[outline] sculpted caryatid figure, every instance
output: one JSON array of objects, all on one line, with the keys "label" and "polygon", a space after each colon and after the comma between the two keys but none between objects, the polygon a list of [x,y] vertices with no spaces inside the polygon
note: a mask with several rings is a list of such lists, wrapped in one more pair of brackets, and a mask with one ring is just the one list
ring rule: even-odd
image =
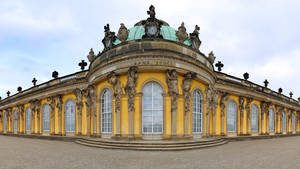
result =
[{"label": "sculpted caryatid figure", "polygon": [[227,102],[229,98],[229,94],[228,93],[224,93],[223,91],[221,98],[220,104],[221,110],[221,135],[224,135],[225,131],[224,132],[225,128],[224,129],[225,122],[225,116],[226,102]]},{"label": "sculpted caryatid figure", "polygon": [[128,77],[127,82],[125,87],[125,91],[127,95],[128,99],[128,113],[129,129],[129,135],[132,136],[133,134],[133,123],[135,107],[134,106],[134,99],[136,91],[136,89],[135,91],[138,76],[137,69],[137,67],[130,67],[130,69],[128,71]]},{"label": "sculpted caryatid figure", "polygon": [[121,103],[122,89],[120,83],[120,79],[119,81],[118,77],[115,72],[111,72],[107,77],[109,83],[113,86],[114,94],[113,94],[115,101],[115,105],[116,121],[117,121],[116,126],[116,135],[119,136],[120,136],[120,129],[121,107]]},{"label": "sculpted caryatid figure", "polygon": [[93,117],[92,110],[93,105],[92,101],[92,97],[90,97],[90,92],[88,87],[87,89],[85,89],[83,90],[83,94],[86,99],[85,100],[86,113],[87,125],[87,135],[91,135],[92,134],[91,127],[91,118]]},{"label": "sculpted caryatid figure", "polygon": [[97,102],[96,104],[97,100],[97,96],[96,89],[94,85],[89,85],[88,88],[88,94],[90,101],[90,116],[92,117],[93,123],[93,129],[92,129],[94,134],[96,134],[96,130],[97,118],[97,112],[96,114],[97,110],[96,108]]},{"label": "sculpted caryatid figure", "polygon": [[57,102],[56,106],[58,114],[58,129],[60,136],[62,134],[61,131],[62,133],[61,128],[61,126],[62,122],[61,124],[62,117],[61,119],[62,108],[63,100],[62,102],[62,97],[63,96],[59,95],[57,97]]},{"label": "sculpted caryatid figure", "polygon": [[177,115],[177,106],[179,93],[178,90],[178,77],[177,73],[175,69],[171,69],[173,70],[167,70],[166,76],[166,80],[168,87],[168,93],[171,98],[171,113],[172,121],[171,119],[172,127],[172,135],[174,136],[176,135],[176,131]]},{"label": "sculpted caryatid figure", "polygon": [[247,128],[246,126],[247,134],[250,134],[251,130],[250,132],[251,126],[250,127],[251,121],[251,111],[250,107],[251,103],[253,100],[253,98],[248,98],[250,97],[246,98],[246,105],[245,105],[247,116],[246,124]]},{"label": "sculpted caryatid figure", "polygon": [[184,25],[184,22],[182,22],[180,27],[178,27],[178,31],[176,31],[176,35],[179,41],[179,42],[183,43],[184,41],[188,39],[188,35],[186,31],[186,29]]},{"label": "sculpted caryatid figure", "polygon": [[188,72],[188,73],[184,75],[184,78],[182,83],[182,87],[184,98],[184,110],[185,114],[188,114],[190,112],[190,108],[191,94],[190,89],[191,91],[191,81],[194,77],[195,79],[196,74],[192,72]]},{"label": "sculpted caryatid figure", "polygon": [[130,69],[128,71],[128,77],[127,82],[125,87],[125,91],[128,97],[128,111],[130,112],[134,112],[134,98],[136,90],[135,91],[137,79],[138,78],[137,67],[130,67]]},{"label": "sculpted caryatid figure", "polygon": [[55,132],[54,128],[55,124],[54,125],[55,121],[55,104],[56,106],[55,97],[53,96],[50,97],[49,98],[48,96],[47,101],[50,102],[50,123],[51,129],[50,133],[52,136]]},{"label": "sculpted caryatid figure", "polygon": [[216,119],[216,111],[218,103],[218,92],[214,89],[213,85],[210,84],[206,89],[206,122],[206,136],[209,136],[210,134],[210,112],[212,112],[213,128],[213,133],[214,135],[216,131],[215,127]]},{"label": "sculpted caryatid figure", "polygon": [[40,100],[36,100],[35,102],[36,106],[37,118],[37,130],[36,134],[40,134],[40,118],[41,112],[40,114],[41,106],[41,101]]},{"label": "sculpted caryatid figure", "polygon": [[31,115],[31,119],[30,117],[31,121],[31,134],[34,134],[35,130],[34,132],[35,127],[34,129],[35,123],[34,125],[35,121],[34,118],[35,120],[35,114],[36,108],[35,101],[31,101],[30,103]]},{"label": "sculpted caryatid figure", "polygon": [[261,104],[261,115],[259,119],[260,119],[260,124],[259,122],[260,126],[260,134],[264,134],[266,133],[266,129],[267,128],[263,127],[264,121],[263,123],[265,113],[267,116],[267,113],[269,110],[270,103],[268,103],[264,101],[262,101]]},{"label": "sculpted caryatid figure", "polygon": [[188,135],[188,123],[190,112],[191,95],[191,80],[196,77],[196,73],[190,72],[188,72],[188,73],[184,75],[184,78],[182,83],[182,87],[184,99],[184,114],[185,130],[185,135]]},{"label": "sculpted caryatid figure", "polygon": [[120,25],[120,27],[118,31],[117,37],[121,42],[125,42],[127,40],[129,32],[128,30],[122,22]]},{"label": "sculpted caryatid figure", "polygon": [[118,78],[118,77],[115,72],[111,72],[107,77],[108,78],[108,82],[113,86],[115,101],[116,102],[115,105],[116,113],[120,113],[121,111],[121,100],[122,90],[119,79]]},{"label": "sculpted caryatid figure", "polygon": [[81,129],[82,121],[82,110],[83,104],[82,100],[83,94],[81,90],[77,88],[78,89],[75,89],[73,93],[75,94],[76,98],[76,106],[78,118],[78,135],[81,135],[82,131]]},{"label": "sculpted caryatid figure", "polygon": [[239,99],[239,103],[240,117],[240,125],[241,123],[240,128],[240,135],[244,134],[243,133],[244,123],[243,124],[244,120],[244,97],[240,96]]},{"label": "sculpted caryatid figure", "polygon": [[177,100],[179,92],[178,91],[178,77],[177,73],[175,69],[171,69],[173,70],[167,70],[166,79],[166,80],[168,87],[168,93],[170,96],[172,101],[170,102],[172,102],[171,109],[172,112],[177,110]]}]

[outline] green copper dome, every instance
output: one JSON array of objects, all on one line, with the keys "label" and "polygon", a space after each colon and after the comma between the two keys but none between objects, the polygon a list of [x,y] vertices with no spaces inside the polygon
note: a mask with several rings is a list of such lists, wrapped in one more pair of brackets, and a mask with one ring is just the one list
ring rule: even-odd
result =
[{"label": "green copper dome", "polygon": [[[162,25],[160,29],[160,33],[163,37],[163,39],[169,40],[177,42],[179,42],[179,41],[176,35],[176,30],[174,28],[164,25]],[[144,26],[135,26],[129,29],[129,34],[127,40],[127,41],[136,40],[142,39],[142,36],[145,35],[145,30]],[[186,45],[191,46],[191,42],[189,37],[184,43]],[[121,43],[121,41],[117,39],[114,43],[116,45]]]}]

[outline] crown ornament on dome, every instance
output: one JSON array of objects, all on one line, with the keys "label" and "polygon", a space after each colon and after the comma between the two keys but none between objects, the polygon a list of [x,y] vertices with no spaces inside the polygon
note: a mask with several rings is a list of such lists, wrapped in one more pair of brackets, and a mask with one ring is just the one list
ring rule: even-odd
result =
[{"label": "crown ornament on dome", "polygon": [[155,12],[155,8],[152,4],[149,8],[149,12],[148,10],[147,13],[149,16],[147,19],[147,20],[142,21],[142,25],[144,26],[145,30],[145,35],[143,35],[142,39],[149,38],[163,38],[163,37],[160,33],[161,26],[163,25],[163,22],[155,18],[156,13]]}]

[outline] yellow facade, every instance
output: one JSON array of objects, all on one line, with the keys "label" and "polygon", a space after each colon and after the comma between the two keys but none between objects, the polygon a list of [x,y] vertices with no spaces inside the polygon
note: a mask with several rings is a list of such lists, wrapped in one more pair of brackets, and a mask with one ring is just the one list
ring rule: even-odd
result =
[{"label": "yellow facade", "polygon": [[[172,129],[171,122],[171,97],[168,95],[165,72],[139,72],[136,88],[136,95],[134,100],[135,108],[133,119],[133,130],[134,136],[138,138],[142,137],[142,110],[143,88],[146,83],[153,81],[161,85],[163,91],[164,101],[163,138],[170,138]],[[128,100],[124,90],[124,85],[125,87],[128,75],[124,74],[119,76],[123,92],[121,103],[121,115],[120,126],[121,136],[125,137],[129,135],[129,129]],[[101,135],[101,95],[104,89],[112,90],[112,85],[106,80],[102,80],[95,85],[97,90],[97,112],[96,117],[91,117],[90,124],[90,128],[93,129],[94,122],[93,118],[96,118],[96,129],[94,134]],[[180,86],[182,85],[183,77],[180,73],[178,79],[179,96],[178,101],[176,135],[183,138],[185,129],[184,120],[184,105],[183,92]],[[202,108],[202,136],[207,130],[207,122],[206,97],[205,91],[208,85],[198,80],[194,79],[191,83],[191,95],[195,89],[201,92],[203,101]],[[261,118],[261,101],[254,99],[250,106],[256,105],[259,110],[258,122],[259,120],[258,133],[251,132],[250,135],[266,134],[270,132],[269,123],[265,112]],[[222,122],[221,115],[220,99],[219,97],[216,113],[215,125],[213,119],[213,114],[209,113],[210,119],[210,129],[209,134],[213,135],[215,129],[215,135],[221,135]],[[239,108],[237,108],[236,117],[236,131],[235,135],[240,135],[247,134],[247,127],[251,129],[251,123],[247,123],[247,113],[244,108],[244,115],[243,122],[240,121],[241,113]],[[65,128],[65,108],[63,106],[60,119],[58,115],[58,110],[55,108],[55,128],[54,135],[66,135]],[[50,104],[46,97],[41,100],[41,117],[39,123],[37,111],[34,114],[34,128],[31,129],[31,133],[36,134],[46,134],[41,131],[43,126],[42,109],[45,104]],[[270,109],[274,109],[274,121],[276,120],[274,128],[274,133],[282,133],[281,116],[277,114],[275,105],[270,105]],[[82,135],[87,135],[87,116],[86,105],[84,104],[82,109],[81,130]],[[115,99],[112,99],[112,132],[111,136],[116,136],[116,131],[117,123],[115,111]],[[18,124],[19,128],[18,133],[26,133],[26,115],[19,114]],[[192,115],[193,111],[193,99],[190,106],[190,111],[188,121],[188,135],[193,135],[192,131],[193,123]],[[70,100],[76,101],[76,97],[74,93],[63,94],[62,98],[63,104]],[[10,115],[7,120],[8,126],[7,132],[11,134],[14,130],[13,128],[14,124],[13,115]],[[226,104],[230,101],[234,101],[239,106],[239,96],[230,94]],[[291,133],[293,128],[292,125],[292,118],[287,118],[287,132]],[[77,111],[75,117],[75,135],[79,134],[78,127],[79,124]],[[300,131],[299,123],[296,112],[293,111],[296,121],[296,132]],[[4,110],[3,112],[0,127],[0,131],[4,132]],[[231,135],[227,133],[227,120],[225,120],[224,129],[225,135]],[[30,107],[30,103],[24,103],[24,110]],[[13,107],[11,112],[14,112],[18,107]],[[52,123],[50,123],[50,133],[52,133]],[[241,124],[243,124],[243,131],[241,132]],[[288,110],[284,108],[284,112],[288,113]],[[227,113],[225,113],[225,119],[227,119]],[[83,102],[85,102],[86,98],[83,98]],[[59,127],[59,118],[61,122]]]}]

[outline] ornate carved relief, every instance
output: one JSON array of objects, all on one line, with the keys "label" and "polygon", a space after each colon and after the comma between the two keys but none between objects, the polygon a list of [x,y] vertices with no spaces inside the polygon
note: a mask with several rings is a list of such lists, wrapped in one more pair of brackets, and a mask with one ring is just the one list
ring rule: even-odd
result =
[{"label": "ornate carved relief", "polygon": [[180,27],[178,27],[178,31],[176,31],[176,35],[178,40],[180,41],[178,42],[184,43],[184,40],[185,42],[188,38],[188,35],[186,31],[186,29],[184,25],[184,22],[182,22]]},{"label": "ornate carved relief", "polygon": [[167,70],[166,75],[166,82],[168,86],[168,93],[171,98],[171,114],[172,132],[172,136],[174,136],[176,135],[176,131],[177,115],[178,95],[179,97],[178,86],[178,77],[177,73],[175,69],[171,69],[173,70]]},{"label": "ornate carved relief", "polygon": [[58,116],[58,134],[61,135],[62,133],[62,129],[61,131],[62,127],[62,108],[63,104],[62,95],[58,95],[56,96],[57,100],[56,105]]},{"label": "ornate carved relief", "polygon": [[250,97],[246,98],[246,104],[245,106],[247,115],[246,120],[247,118],[246,122],[246,126],[247,134],[250,134],[251,130],[251,125],[250,127],[251,123],[251,106],[250,108],[252,101],[253,103],[253,98],[248,98]]},{"label": "ornate carved relief", "polygon": [[78,131],[77,135],[81,135],[82,133],[82,114],[83,102],[82,100],[83,94],[82,90],[81,90],[77,88],[78,89],[76,89],[72,92],[75,94],[76,98],[76,106],[78,121]]},{"label": "ornate carved relief", "polygon": [[228,93],[220,92],[221,96],[220,104],[221,110],[221,135],[225,135],[225,123],[226,119],[225,118],[226,102],[227,102],[229,98],[229,94]]},{"label": "ornate carved relief", "polygon": [[50,96],[52,97],[48,97],[47,100],[49,103],[50,101],[50,123],[51,129],[50,133],[51,135],[55,134],[55,109],[56,101],[54,96]]},{"label": "ornate carved relief", "polygon": [[245,97],[241,96],[239,98],[239,103],[240,117],[240,135],[243,135],[244,121],[244,98]]},{"label": "ornate carved relief", "polygon": [[120,25],[120,27],[118,31],[117,37],[121,42],[125,42],[127,40],[129,32],[128,30],[122,22]]},{"label": "ornate carved relief", "polygon": [[188,73],[184,75],[184,78],[182,84],[182,88],[184,100],[184,133],[186,135],[188,135],[189,121],[190,114],[191,96],[191,82],[194,77],[195,79],[196,73],[190,72],[188,72]]},{"label": "ornate carved relief", "polygon": [[112,85],[113,89],[113,95],[115,100],[115,104],[116,122],[116,136],[120,136],[120,129],[121,107],[121,103],[122,89],[120,83],[120,81],[116,73],[114,72],[112,72],[108,74],[107,78],[108,82]]},{"label": "ornate carved relief", "polygon": [[130,67],[130,69],[128,71],[127,82],[125,87],[125,91],[127,95],[128,99],[128,113],[129,131],[129,135],[132,136],[133,134],[133,123],[135,107],[134,106],[134,102],[136,90],[136,86],[138,75],[138,71],[137,73],[138,68],[134,66],[135,67]]},{"label": "ornate carved relief", "polygon": [[218,94],[219,94],[215,89],[213,85],[209,84],[206,89],[206,136],[210,136],[210,115],[212,111],[212,117],[213,125],[212,123],[213,129],[213,135],[217,134],[216,133],[215,125],[216,123],[216,111],[218,104]]}]

